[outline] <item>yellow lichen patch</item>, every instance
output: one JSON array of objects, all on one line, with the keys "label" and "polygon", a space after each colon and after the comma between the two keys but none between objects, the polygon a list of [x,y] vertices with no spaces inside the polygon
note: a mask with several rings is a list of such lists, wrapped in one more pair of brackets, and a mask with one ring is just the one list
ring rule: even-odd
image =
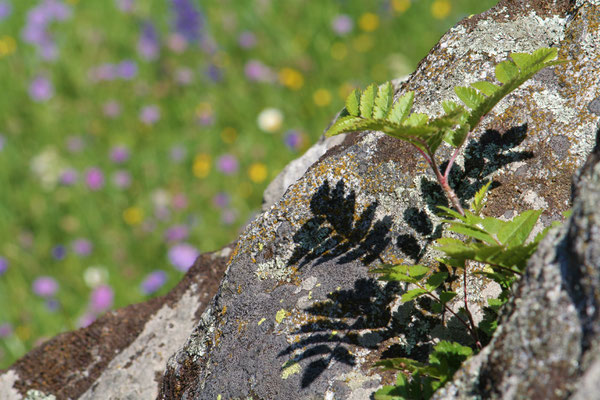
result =
[{"label": "yellow lichen patch", "polygon": [[290,314],[284,309],[280,309],[276,314],[275,319],[278,324],[279,324]]},{"label": "yellow lichen patch", "polygon": [[263,317],[262,319],[258,321],[257,325],[260,326],[265,320],[266,322],[266,318]]},{"label": "yellow lichen patch", "polygon": [[290,360],[283,364],[281,376],[284,380],[290,377],[291,375],[299,373],[301,371],[301,367],[300,366],[296,361]]}]

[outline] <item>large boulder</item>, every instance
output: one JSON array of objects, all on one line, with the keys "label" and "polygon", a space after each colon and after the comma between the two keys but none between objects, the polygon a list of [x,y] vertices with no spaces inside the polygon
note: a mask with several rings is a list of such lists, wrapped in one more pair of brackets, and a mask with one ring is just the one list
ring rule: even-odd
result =
[{"label": "large boulder", "polygon": [[[429,244],[443,232],[435,207],[446,202],[430,171],[412,147],[376,132],[358,132],[321,143],[277,178],[265,196],[265,211],[246,227],[236,243],[217,253],[202,255],[183,280],[168,296],[110,313],[86,329],[63,334],[38,347],[0,375],[0,394],[7,399],[35,398],[140,399],[153,398],[222,399],[239,398],[268,399],[367,399],[380,385],[393,382],[393,375],[370,367],[381,357],[407,355],[422,359],[440,337],[465,340],[450,320],[446,325],[397,300],[405,288],[395,284],[383,284],[368,273],[370,266],[385,262],[432,262]],[[415,110],[432,115],[441,114],[441,101],[454,98],[453,87],[493,77],[494,66],[512,52],[530,52],[541,47],[558,47],[560,56],[574,61],[544,70],[504,100],[482,122],[453,171],[452,183],[465,203],[487,179],[494,182],[485,214],[509,218],[523,209],[543,208],[542,226],[558,219],[571,204],[571,178],[593,148],[600,109],[598,2],[561,0],[547,1],[504,0],[487,12],[464,20],[447,33],[406,81],[395,81],[396,97],[409,90],[415,90]],[[586,217],[595,204],[590,200],[586,211],[576,211],[571,224],[579,217],[581,240],[569,242],[578,256],[561,270],[549,255],[560,246],[559,232],[546,241],[531,263],[537,263],[520,284],[515,301],[508,308],[503,327],[485,350],[471,361],[445,390],[447,396],[517,397],[523,392],[565,398],[570,391],[579,390],[582,399],[595,388],[600,362],[594,358],[598,281],[585,240],[598,229],[594,219]],[[468,283],[474,310],[495,287],[476,278]],[[595,182],[594,174],[584,173],[574,193],[590,197],[586,182]],[[550,384],[544,387],[536,376],[548,373]],[[559,356],[548,356],[551,346],[558,346]],[[542,310],[532,296],[539,296],[540,304],[555,310]],[[527,285],[539,285],[529,295]],[[517,339],[527,333],[525,345]],[[581,387],[572,386],[581,375]],[[562,308],[571,303],[576,311]]]},{"label": "large boulder", "polygon": [[[356,132],[325,153],[272,206],[250,224],[241,235],[218,292],[183,348],[170,358],[159,398],[211,399],[215,398],[294,399],[319,398],[364,399],[393,377],[370,366],[382,356],[408,355],[423,359],[436,339],[457,337],[452,324],[442,324],[397,301],[404,287],[377,282],[367,271],[371,265],[403,261],[427,263],[432,259],[428,246],[442,231],[434,207],[446,201],[426,166],[412,147],[376,132]],[[415,90],[415,110],[433,115],[441,113],[441,100],[454,98],[453,87],[484,79],[493,80],[493,67],[511,52],[531,52],[539,47],[556,46],[561,56],[573,62],[542,71],[496,107],[476,131],[452,176],[458,194],[466,202],[487,179],[495,182],[485,214],[509,218],[519,211],[531,208],[545,209],[541,223],[546,226],[570,206],[571,178],[593,147],[598,119],[598,23],[600,7],[589,2],[552,1],[503,1],[486,13],[466,19],[449,31],[405,83],[396,88],[396,95]],[[467,287],[476,302],[494,288],[480,280],[472,280]],[[536,321],[529,326],[547,330],[546,336],[556,335],[554,324]],[[499,357],[509,358],[514,339],[499,350]],[[522,313],[537,314],[535,307]],[[506,364],[499,363],[494,373]]]}]

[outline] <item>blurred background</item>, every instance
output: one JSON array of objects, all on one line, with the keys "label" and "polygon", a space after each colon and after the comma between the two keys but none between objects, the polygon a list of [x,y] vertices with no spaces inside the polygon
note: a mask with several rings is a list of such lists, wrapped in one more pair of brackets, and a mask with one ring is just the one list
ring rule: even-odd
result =
[{"label": "blurred background", "polygon": [[410,74],[446,30],[463,18],[490,8],[495,0],[102,0],[0,0],[0,368],[5,368],[38,343],[61,332],[89,325],[103,312],[168,292],[180,279],[199,253],[214,250],[236,239],[240,229],[260,207],[262,192],[279,171],[316,141],[352,89]]}]

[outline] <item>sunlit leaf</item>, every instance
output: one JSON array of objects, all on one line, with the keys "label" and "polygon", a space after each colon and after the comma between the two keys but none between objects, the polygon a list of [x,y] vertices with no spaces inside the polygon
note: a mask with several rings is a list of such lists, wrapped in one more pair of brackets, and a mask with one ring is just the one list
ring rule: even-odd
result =
[{"label": "sunlit leaf", "polygon": [[346,109],[351,116],[359,116],[360,92],[356,89],[354,89],[347,98],[345,103]]},{"label": "sunlit leaf", "polygon": [[372,118],[374,103],[377,92],[377,88],[375,84],[370,84],[364,91],[361,96],[360,101],[360,113],[362,118]]},{"label": "sunlit leaf", "polygon": [[380,86],[378,90],[377,96],[375,100],[375,107],[373,113],[373,118],[378,119],[382,119],[386,118],[390,110],[393,100],[393,88],[390,82],[388,82],[385,84]]}]

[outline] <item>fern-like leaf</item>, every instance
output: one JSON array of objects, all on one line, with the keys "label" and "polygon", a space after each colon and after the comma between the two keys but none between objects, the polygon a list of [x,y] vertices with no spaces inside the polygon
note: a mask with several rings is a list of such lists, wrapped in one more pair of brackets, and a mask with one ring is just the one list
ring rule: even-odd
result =
[{"label": "fern-like leaf", "polygon": [[362,94],[360,100],[360,111],[361,117],[367,119],[372,118],[375,99],[377,93],[377,89],[376,85],[372,84],[366,88]]},{"label": "fern-like leaf", "polygon": [[475,215],[479,215],[484,206],[485,206],[486,202],[485,198],[490,186],[492,182],[491,180],[479,189],[476,193],[473,201],[471,205],[471,210]]},{"label": "fern-like leaf", "polygon": [[405,120],[408,116],[413,104],[414,98],[414,91],[409,91],[398,99],[398,100],[393,106],[388,118],[389,121],[396,124],[401,125]]},{"label": "fern-like leaf", "polygon": [[475,109],[481,105],[485,101],[485,97],[473,88],[469,87],[463,87],[457,86],[459,87],[455,87],[455,92],[461,101],[468,107],[472,109]]},{"label": "fern-like leaf", "polygon": [[373,111],[373,118],[378,119],[384,119],[388,116],[393,100],[393,88],[390,82],[388,82],[380,86],[378,90],[377,96],[375,100],[375,107]]},{"label": "fern-like leaf", "polygon": [[356,89],[354,89],[347,98],[345,104],[347,112],[352,116],[359,116],[360,108],[359,110],[360,98],[360,92]]}]

